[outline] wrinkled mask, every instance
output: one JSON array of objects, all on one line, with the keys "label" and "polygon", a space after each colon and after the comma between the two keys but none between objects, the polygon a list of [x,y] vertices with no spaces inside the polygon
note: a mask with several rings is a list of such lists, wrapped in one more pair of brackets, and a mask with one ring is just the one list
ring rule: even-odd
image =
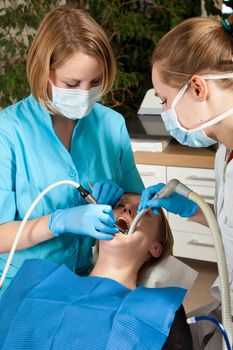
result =
[{"label": "wrinkled mask", "polygon": [[95,103],[99,100],[100,92],[100,86],[94,87],[89,90],[73,89],[63,88],[57,87],[50,81],[52,88],[52,101],[54,108],[67,118],[74,120],[80,119],[86,117],[91,111]]}]

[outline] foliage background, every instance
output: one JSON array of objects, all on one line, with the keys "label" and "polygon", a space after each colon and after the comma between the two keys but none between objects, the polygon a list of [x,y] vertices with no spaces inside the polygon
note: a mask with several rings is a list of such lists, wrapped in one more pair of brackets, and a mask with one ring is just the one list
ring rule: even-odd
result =
[{"label": "foliage background", "polygon": [[[111,42],[117,61],[118,72],[114,87],[110,93],[104,97],[102,102],[119,111],[128,118],[135,116],[145,93],[152,86],[150,60],[156,42],[173,26],[187,18],[201,15],[201,0],[195,0],[77,0],[26,0],[0,0],[0,106],[3,108],[12,103],[25,97],[30,93],[25,70],[26,54],[41,20],[47,12],[56,6],[64,3],[68,3],[87,10],[103,28],[106,32]],[[207,14],[218,14],[219,10],[214,5],[213,0],[206,0],[206,8]]]}]

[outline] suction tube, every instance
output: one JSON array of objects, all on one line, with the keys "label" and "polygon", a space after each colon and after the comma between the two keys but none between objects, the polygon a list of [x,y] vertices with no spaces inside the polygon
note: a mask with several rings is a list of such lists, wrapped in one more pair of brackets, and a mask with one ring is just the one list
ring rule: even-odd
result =
[{"label": "suction tube", "polygon": [[[225,329],[229,339],[232,348],[232,328],[231,305],[231,301],[229,283],[229,279],[227,266],[225,254],[221,233],[215,216],[209,204],[204,201],[202,197],[188,188],[188,187],[181,183],[176,184],[175,192],[180,194],[195,202],[199,206],[203,213],[207,221],[209,227],[212,233],[216,254],[219,275],[222,306],[222,324]],[[222,349],[227,349],[225,342],[223,343]]]},{"label": "suction tube", "polygon": [[[191,191],[188,196],[188,198],[198,204],[206,218],[207,222],[212,233],[215,247],[219,275],[220,285],[221,298],[222,302],[222,324],[225,329],[229,339],[232,348],[232,330],[231,303],[229,283],[229,279],[227,266],[224,248],[220,231],[214,214],[212,210],[208,204],[196,193]],[[226,345],[223,341],[223,349],[226,350]]]},{"label": "suction tube", "polygon": [[[198,204],[203,213],[206,218],[207,222],[212,233],[214,242],[217,260],[219,276],[221,293],[222,307],[222,323],[224,327],[229,338],[230,343],[232,347],[232,331],[231,308],[231,302],[230,295],[229,280],[224,248],[221,235],[217,221],[213,212],[209,205],[197,194],[190,189],[185,185],[181,183],[177,179],[173,179],[168,182],[168,184],[152,198],[165,198],[170,196],[174,191],[188,198]],[[134,231],[137,224],[141,218],[150,208],[146,208],[139,212],[136,216],[132,223],[128,234],[133,234]],[[225,342],[223,343],[223,350],[227,350]]]}]

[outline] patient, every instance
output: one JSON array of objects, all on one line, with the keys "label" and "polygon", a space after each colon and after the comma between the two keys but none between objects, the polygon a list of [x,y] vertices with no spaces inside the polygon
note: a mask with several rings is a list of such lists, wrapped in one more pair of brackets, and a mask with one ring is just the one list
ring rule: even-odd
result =
[{"label": "patient", "polygon": [[[173,239],[166,219],[162,211],[160,216],[155,216],[151,210],[139,222],[133,235],[116,234],[112,241],[100,241],[97,261],[90,275],[86,277],[77,276],[64,266],[59,266],[48,261],[35,259],[26,261],[4,294],[0,302],[0,349],[26,350],[75,349],[83,350],[118,349],[131,350],[135,349],[192,350],[192,343],[189,328],[185,321],[185,314],[181,305],[186,292],[179,288],[146,288],[138,285],[140,275],[147,266],[155,263],[172,252]],[[114,212],[118,225],[129,228],[136,213],[140,197],[133,194],[125,194],[115,208]]]},{"label": "patient", "polygon": [[[99,256],[91,275],[96,276],[108,277],[115,280],[133,290],[140,280],[140,276],[146,268],[158,262],[168,255],[172,255],[173,249],[173,237],[170,228],[162,209],[160,211],[161,215],[157,216],[150,210],[144,215],[137,225],[135,233],[132,235],[116,234],[114,239],[110,241],[99,241]],[[117,204],[114,209],[114,214],[117,224],[124,230],[129,229],[137,213],[138,205],[140,201],[140,195],[127,193],[123,195]]]}]

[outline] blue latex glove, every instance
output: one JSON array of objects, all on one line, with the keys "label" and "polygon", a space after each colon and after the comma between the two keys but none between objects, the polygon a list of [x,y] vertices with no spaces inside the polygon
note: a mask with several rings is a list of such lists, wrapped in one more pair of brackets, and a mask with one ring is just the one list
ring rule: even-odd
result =
[{"label": "blue latex glove", "polygon": [[93,237],[100,240],[110,240],[114,237],[112,235],[120,231],[114,227],[115,223],[116,223],[113,212],[111,207],[107,205],[99,205],[90,204],[64,209],[60,209],[51,214],[49,222],[49,228],[52,233],[57,236],[67,233],[86,235]]},{"label": "blue latex glove", "polygon": [[198,205],[192,201],[185,197],[177,193],[172,193],[170,197],[166,198],[158,199],[152,199],[153,196],[163,188],[166,184],[160,183],[159,184],[146,188],[142,193],[141,200],[139,205],[138,210],[139,211],[148,207],[152,209],[155,214],[159,215],[159,212],[157,208],[161,207],[174,214],[177,214],[182,217],[190,217],[198,210]]},{"label": "blue latex glove", "polygon": [[95,183],[92,189],[92,196],[96,199],[98,203],[112,205],[110,206],[114,207],[116,203],[117,203],[124,193],[123,189],[117,185],[114,181],[106,179],[107,180],[101,180]]}]

